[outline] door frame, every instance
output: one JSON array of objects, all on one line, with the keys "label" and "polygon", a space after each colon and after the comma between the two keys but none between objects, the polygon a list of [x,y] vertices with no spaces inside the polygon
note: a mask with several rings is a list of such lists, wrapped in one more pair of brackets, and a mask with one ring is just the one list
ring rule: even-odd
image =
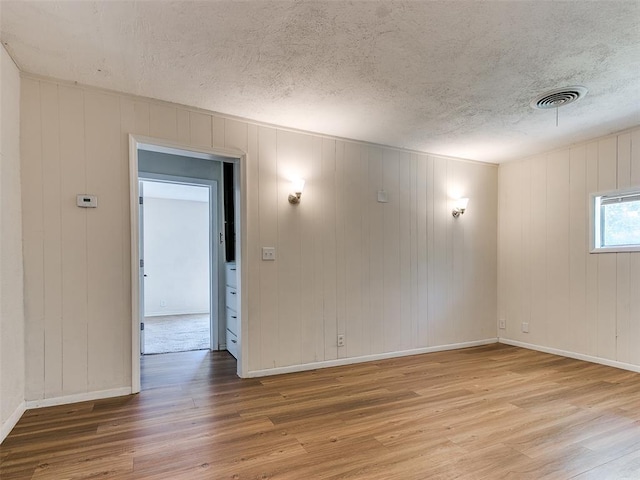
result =
[{"label": "door frame", "polygon": [[247,188],[246,153],[236,149],[220,148],[196,147],[158,138],[129,134],[129,157],[130,215],[131,293],[131,392],[136,393],[141,391],[140,370],[140,340],[139,313],[140,295],[138,282],[140,258],[139,252],[138,211],[138,150],[145,150],[204,159],[215,159],[234,164],[234,196],[236,200],[235,218],[236,228],[236,262],[238,269],[238,282],[237,291],[239,299],[237,312],[239,324],[237,371],[238,376],[245,377],[248,373],[248,347],[243,340],[247,338],[248,327],[244,312],[248,310],[248,285],[246,272],[247,244],[246,226],[247,214]]},{"label": "door frame", "polygon": [[[138,280],[139,292],[139,322],[141,325],[139,332],[140,337],[139,341],[140,345],[140,353],[142,356],[145,352],[145,335],[144,326],[145,310],[144,306],[145,292],[145,278],[146,278],[144,262],[144,206],[143,201],[139,201],[138,206],[138,223],[138,249],[140,256]],[[143,184],[138,176],[139,199],[144,198],[144,191]]]},{"label": "door frame", "polygon": [[[209,214],[208,219],[209,225],[209,291],[210,329],[209,350],[219,350],[221,344],[219,340],[221,322],[224,318],[224,311],[221,306],[224,292],[220,285],[224,275],[224,267],[220,260],[220,255],[224,253],[224,242],[220,243],[219,237],[220,227],[220,204],[218,196],[218,181],[214,180],[177,176],[166,174],[139,172],[137,177],[141,183],[145,181],[152,182],[169,183],[209,188]],[[140,286],[140,312],[144,315],[144,285]],[[139,233],[143,233],[143,220],[139,218]],[[145,239],[141,234],[138,241],[142,243]],[[145,270],[146,265],[140,268]],[[139,251],[144,251],[141,247]]]}]

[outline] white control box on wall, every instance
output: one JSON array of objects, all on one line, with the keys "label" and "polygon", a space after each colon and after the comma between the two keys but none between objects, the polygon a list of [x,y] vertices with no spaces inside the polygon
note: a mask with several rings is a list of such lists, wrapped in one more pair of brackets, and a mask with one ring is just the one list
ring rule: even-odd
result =
[{"label": "white control box on wall", "polygon": [[84,208],[97,208],[97,196],[93,195],[79,194],[77,197],[77,206]]}]

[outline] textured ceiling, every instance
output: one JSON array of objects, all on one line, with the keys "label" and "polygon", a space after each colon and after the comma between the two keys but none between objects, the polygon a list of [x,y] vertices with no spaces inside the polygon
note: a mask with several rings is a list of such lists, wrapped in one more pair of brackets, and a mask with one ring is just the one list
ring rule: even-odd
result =
[{"label": "textured ceiling", "polygon": [[[445,155],[495,162],[522,157],[640,124],[640,5],[639,1],[471,1],[182,1],[25,2],[1,1],[1,40],[23,71],[165,100],[288,127]],[[529,100],[547,89],[577,84],[587,86],[589,94],[578,102],[560,109],[558,128],[554,111],[531,110]]]}]

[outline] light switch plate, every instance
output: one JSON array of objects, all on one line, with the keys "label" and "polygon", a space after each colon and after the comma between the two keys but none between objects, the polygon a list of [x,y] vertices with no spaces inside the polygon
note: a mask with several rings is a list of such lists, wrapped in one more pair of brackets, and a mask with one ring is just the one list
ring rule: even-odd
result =
[{"label": "light switch plate", "polygon": [[377,201],[380,203],[388,203],[388,196],[387,192],[383,190],[379,190],[377,193]]},{"label": "light switch plate", "polygon": [[262,260],[265,261],[274,261],[276,258],[276,252],[275,247],[262,247]]}]

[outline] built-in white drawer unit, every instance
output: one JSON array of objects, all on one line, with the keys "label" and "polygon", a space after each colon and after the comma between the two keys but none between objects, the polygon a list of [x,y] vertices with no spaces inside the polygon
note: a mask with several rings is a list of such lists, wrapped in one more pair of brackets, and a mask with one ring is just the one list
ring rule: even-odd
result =
[{"label": "built-in white drawer unit", "polygon": [[237,281],[236,264],[232,262],[232,263],[225,263],[225,269],[226,285],[231,286],[229,287],[237,288]]},{"label": "built-in white drawer unit", "polygon": [[238,343],[237,336],[231,332],[227,329],[226,332],[226,343],[227,349],[231,355],[232,354],[236,359],[238,355]]},{"label": "built-in white drawer unit", "polygon": [[227,285],[226,288],[226,307],[231,309],[237,311],[237,292],[236,288]]},{"label": "built-in white drawer unit", "polygon": [[233,356],[237,358],[238,352],[238,343],[239,325],[237,313],[237,307],[238,303],[237,294],[237,274],[235,262],[230,262],[225,265],[226,293],[225,299],[226,305],[226,341],[227,349]]},{"label": "built-in white drawer unit", "polygon": [[238,332],[238,328],[237,315],[236,311],[231,309],[232,308],[227,308],[226,313],[226,324],[227,330],[237,336]]}]

